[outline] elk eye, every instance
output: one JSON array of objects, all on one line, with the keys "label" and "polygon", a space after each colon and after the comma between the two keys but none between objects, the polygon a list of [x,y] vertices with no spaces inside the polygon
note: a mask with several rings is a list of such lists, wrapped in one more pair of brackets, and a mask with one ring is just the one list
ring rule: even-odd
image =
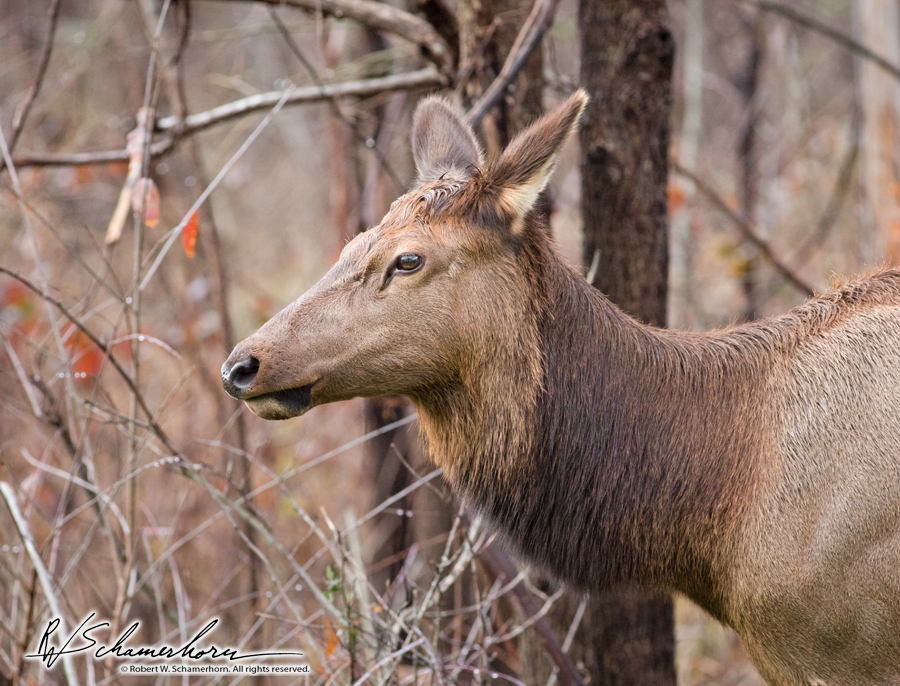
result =
[{"label": "elk eye", "polygon": [[415,271],[421,267],[423,260],[420,255],[412,253],[405,254],[401,254],[397,259],[395,265],[395,270],[403,272],[411,272]]}]

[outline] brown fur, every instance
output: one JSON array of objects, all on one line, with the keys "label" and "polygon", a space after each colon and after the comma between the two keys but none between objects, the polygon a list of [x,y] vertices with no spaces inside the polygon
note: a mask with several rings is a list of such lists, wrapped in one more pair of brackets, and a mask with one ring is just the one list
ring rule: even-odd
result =
[{"label": "brown fur", "polygon": [[[564,263],[530,210],[585,102],[580,93],[522,134],[496,163],[484,166],[470,130],[440,101],[430,100],[416,116],[417,155],[437,150],[439,159],[416,159],[423,183],[396,202],[381,224],[348,244],[338,263],[318,285],[236,348],[222,370],[227,389],[264,418],[286,418],[327,401],[386,393],[405,393],[414,401],[430,455],[461,494],[491,519],[526,558],[584,590],[634,583],[686,594],[740,634],[762,676],[773,684],[900,684],[900,270],[886,270],[835,289],[780,317],[703,335],[656,329],[629,319]],[[391,273],[395,257],[405,253],[421,254],[425,264],[415,273]]]}]

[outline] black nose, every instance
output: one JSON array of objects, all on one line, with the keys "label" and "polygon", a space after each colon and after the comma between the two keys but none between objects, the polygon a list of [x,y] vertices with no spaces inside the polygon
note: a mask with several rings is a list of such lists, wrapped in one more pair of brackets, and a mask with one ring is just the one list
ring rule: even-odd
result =
[{"label": "black nose", "polygon": [[223,384],[227,392],[235,398],[242,399],[255,379],[259,370],[260,364],[258,360],[251,355],[249,355],[237,361],[229,370],[228,362],[223,365],[222,372]]}]

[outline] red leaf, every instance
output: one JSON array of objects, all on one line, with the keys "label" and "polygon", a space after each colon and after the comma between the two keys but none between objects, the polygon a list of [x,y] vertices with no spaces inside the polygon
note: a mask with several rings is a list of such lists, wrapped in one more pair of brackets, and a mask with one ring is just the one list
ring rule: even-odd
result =
[{"label": "red leaf", "polygon": [[187,224],[185,226],[182,233],[183,245],[186,255],[190,258],[194,258],[197,238],[199,227],[199,210],[194,212]]}]

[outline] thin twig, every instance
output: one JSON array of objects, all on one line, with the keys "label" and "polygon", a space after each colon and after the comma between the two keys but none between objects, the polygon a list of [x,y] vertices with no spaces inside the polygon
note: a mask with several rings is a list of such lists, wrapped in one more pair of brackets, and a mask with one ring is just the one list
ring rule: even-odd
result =
[{"label": "thin twig", "polygon": [[[281,109],[291,94],[292,88],[282,92],[280,98],[244,142],[225,164],[213,180],[200,195],[176,227],[170,231],[151,266],[140,281],[138,290],[143,291],[154,275],[172,245],[202,205],[232,167],[262,132]],[[139,271],[135,275],[135,284],[140,278]],[[153,253],[152,249],[147,258]]]},{"label": "thin twig", "polygon": [[758,236],[753,227],[731,209],[720,195],[707,183],[674,161],[670,161],[671,169],[691,180],[695,185],[697,190],[721,212],[727,216],[735,225],[746,239],[756,247],[761,255],[765,257],[776,270],[780,274],[789,282],[808,297],[814,295],[816,291],[802,280],[775,255],[769,244]]},{"label": "thin twig", "polygon": [[233,511],[258,531],[268,543],[279,551],[316,597],[320,604],[340,620],[342,615],[325,596],[308,575],[294,560],[293,556],[277,541],[262,521],[255,514],[240,506],[238,501],[229,498],[211,486],[198,470],[199,466],[191,462],[183,453],[179,451],[151,413],[141,393],[132,379],[113,356],[110,349],[91,331],[69,312],[64,305],[23,277],[8,269],[0,267],[0,272],[8,275],[17,280],[55,308],[104,352],[106,356],[128,386],[137,404],[148,418],[148,424],[150,429],[183,467],[182,474],[204,489],[225,510]]},{"label": "thin twig", "polygon": [[859,139],[861,131],[861,118],[859,110],[854,115],[852,127],[853,131],[851,143],[840,169],[827,205],[820,218],[816,229],[796,251],[789,261],[795,269],[802,267],[812,255],[815,249],[824,242],[837,220],[850,189],[853,175],[860,151]]},{"label": "thin twig", "polygon": [[473,126],[477,126],[488,111],[499,99],[507,87],[523,67],[533,51],[540,43],[544,35],[551,25],[560,0],[536,0],[532,10],[519,32],[499,74],[476,102],[465,116],[468,123]]},{"label": "thin twig", "polygon": [[54,42],[60,7],[61,0],[52,0],[50,8],[48,12],[50,23],[47,40],[42,53],[35,79],[23,102],[17,110],[13,123],[13,129],[8,143],[9,151],[13,151],[22,132],[27,118],[34,101],[40,90],[48,67]]},{"label": "thin twig", "polygon": [[[321,89],[325,89],[325,84],[314,67],[306,57],[300,47],[293,38],[288,28],[281,19],[274,6],[270,6],[269,11],[271,18],[278,28],[285,42],[289,49],[303,66],[316,86]],[[328,99],[333,113],[352,134],[358,143],[367,144],[367,137],[362,134],[352,120],[341,110],[339,96]],[[374,149],[376,163],[382,165],[400,190],[405,190],[404,185],[387,160],[381,146],[376,145]]]},{"label": "thin twig", "polygon": [[[556,635],[550,627],[545,616],[540,616],[534,624],[534,628],[539,640],[547,655],[558,669],[559,681],[565,686],[582,686],[582,681],[569,656],[565,654]],[[480,552],[480,557],[494,572],[498,577],[515,578],[517,571],[511,560],[493,544]],[[535,617],[540,613],[539,609],[523,584],[519,584],[512,590],[526,616]]]},{"label": "thin twig", "polygon": [[184,461],[186,466],[192,466],[192,463],[188,460],[177,450],[172,442],[156,421],[134,381],[113,355],[110,347],[105,344],[59,301],[24,277],[15,272],[0,266],[0,272],[17,280],[45,301],[57,309],[71,323],[83,333],[102,351],[109,362],[118,373],[134,396],[142,410],[148,418],[149,427],[166,448],[174,455],[178,455]]},{"label": "thin twig", "polygon": [[[46,599],[54,618],[59,621],[60,636],[69,636],[65,619],[56,596],[52,580],[36,548],[26,521],[19,508],[15,492],[9,483],[0,481],[0,491],[12,516],[17,531],[41,583]],[[79,683],[71,651],[61,651],[64,669],[69,686],[78,686]]]},{"label": "thin twig", "polygon": [[755,6],[761,10],[778,14],[800,25],[817,32],[833,40],[844,47],[871,61],[886,71],[894,77],[900,80],[900,68],[846,34],[816,19],[783,4],[769,0],[737,0]]},{"label": "thin twig", "polygon": [[[16,168],[41,167],[67,167],[87,165],[98,165],[119,162],[127,162],[129,157],[126,149],[119,150],[73,153],[27,153],[13,159]],[[152,144],[150,150],[151,157],[159,157],[165,155],[173,149],[175,142],[174,137],[167,137]]]}]

